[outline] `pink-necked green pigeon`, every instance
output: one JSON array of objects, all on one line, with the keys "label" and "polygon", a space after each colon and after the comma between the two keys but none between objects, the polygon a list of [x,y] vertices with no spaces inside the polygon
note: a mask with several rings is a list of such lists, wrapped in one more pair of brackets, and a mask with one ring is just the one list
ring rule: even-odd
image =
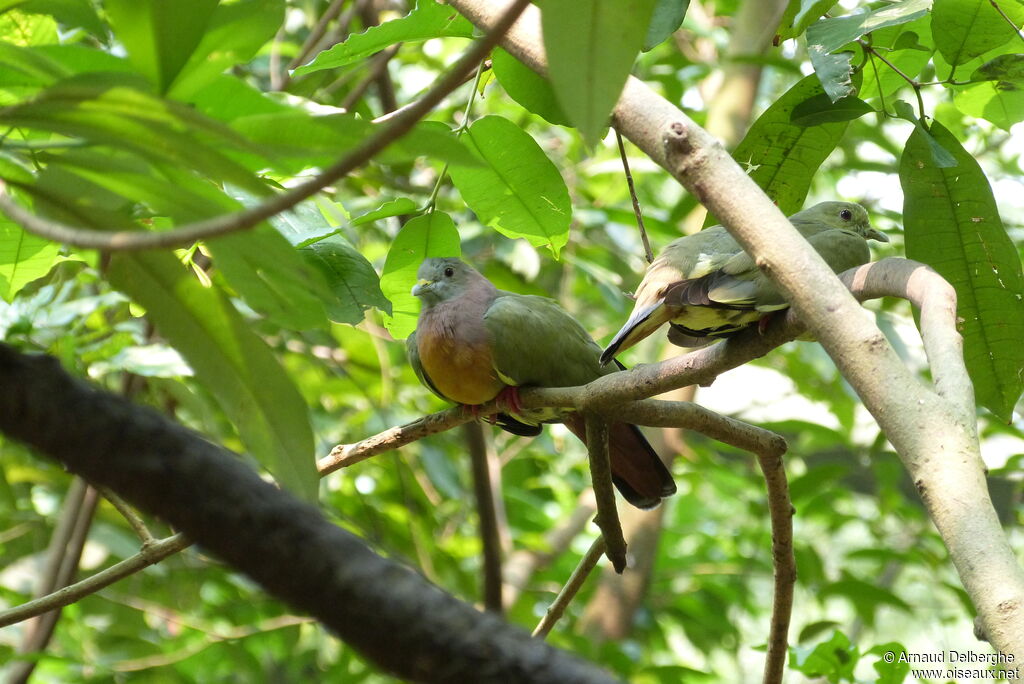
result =
[{"label": "pink-necked green pigeon", "polygon": [[[602,353],[601,361],[606,364],[618,353],[632,346],[668,322],[671,326],[668,340],[682,347],[696,347],[733,335],[774,312],[788,307],[788,303],[772,282],[722,226],[714,226],[695,234],[680,238],[670,243],[648,268],[635,294],[636,302],[631,316]],[[857,203],[831,201],[818,204],[789,217],[791,222],[836,273],[864,264],[871,258],[866,239],[888,242],[887,236],[871,227],[866,210]]]},{"label": "pink-necked green pigeon", "polygon": [[[417,329],[406,341],[409,358],[420,381],[437,395],[449,401],[472,406],[487,402],[501,395],[509,410],[495,417],[498,425],[511,433],[528,436],[540,434],[542,422],[562,422],[585,443],[585,423],[576,412],[552,409],[524,410],[517,404],[516,387],[567,387],[584,385],[603,375],[618,371],[619,367],[602,367],[599,361],[601,350],[578,322],[551,299],[502,291],[474,269],[457,258],[429,258],[419,267],[418,282],[411,292],[423,301]],[[642,508],[650,508],[677,490],[670,473],[636,426],[625,423],[609,424],[611,468],[614,482],[628,502]]]}]

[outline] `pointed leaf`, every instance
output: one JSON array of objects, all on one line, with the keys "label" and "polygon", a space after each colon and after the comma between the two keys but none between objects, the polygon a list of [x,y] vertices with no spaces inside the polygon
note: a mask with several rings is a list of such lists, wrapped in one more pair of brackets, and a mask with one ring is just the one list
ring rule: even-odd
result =
[{"label": "pointed leaf", "polygon": [[902,0],[873,11],[858,13],[841,17],[823,19],[810,26],[807,30],[808,49],[815,49],[824,54],[830,53],[870,32],[888,27],[910,22],[925,15],[933,0]]},{"label": "pointed leaf", "polygon": [[410,292],[416,281],[416,273],[421,262],[427,257],[449,257],[461,255],[461,246],[458,232],[450,216],[442,212],[435,211],[412,219],[401,229],[389,249],[380,281],[381,291],[392,303],[392,316],[385,316],[385,325],[395,339],[405,339],[415,328],[420,304]]},{"label": "pointed leaf", "polygon": [[60,245],[27,232],[0,213],[0,299],[10,302],[22,287],[34,280],[45,275],[57,261]]},{"label": "pointed leaf", "polygon": [[855,97],[845,97],[834,103],[825,93],[808,99],[796,106],[791,113],[791,121],[797,125],[809,126],[832,122],[849,121],[875,111],[870,105]]},{"label": "pointed leaf", "polygon": [[1019,343],[1024,337],[1024,277],[1017,251],[1003,227],[988,180],[978,164],[949,131],[937,123],[932,123],[931,134],[942,147],[952,152],[957,164],[953,169],[940,168],[933,161],[931,148],[921,129],[916,127],[908,140],[900,164],[900,177],[905,198],[904,215],[907,256],[930,265],[953,285],[957,292],[959,317],[963,319],[964,357],[979,402],[1001,419],[1009,421],[1015,404],[1021,393],[1024,367],[1024,347]]},{"label": "pointed leaf", "polygon": [[354,218],[351,223],[352,226],[357,226],[372,222],[384,218],[412,214],[419,210],[416,203],[408,198],[403,197],[393,200],[387,201],[382,204],[376,209]]},{"label": "pointed leaf", "polygon": [[778,31],[779,37],[783,40],[798,37],[814,22],[820,18],[836,4],[838,0],[790,0],[784,13]]},{"label": "pointed leaf", "polygon": [[173,3],[160,0],[107,0],[105,6],[116,36],[126,48],[131,59],[141,72],[147,75],[161,93],[166,92],[201,41],[210,20],[218,4],[218,0],[179,0]]},{"label": "pointed leaf", "polygon": [[415,8],[406,16],[368,28],[365,32],[351,36],[342,43],[318,54],[312,62],[295,70],[292,74],[299,76],[325,69],[335,68],[356,62],[399,42],[412,43],[438,37],[472,37],[474,27],[452,7],[440,4],[432,0],[417,0]]},{"label": "pointed leaf", "polygon": [[611,0],[548,0],[542,4],[542,29],[549,66],[549,75],[562,109],[576,125],[588,145],[595,145],[609,122],[610,114],[622,91],[633,64],[646,38],[656,0],[636,0],[627,4]]},{"label": "pointed leaf", "polygon": [[504,50],[496,48],[492,56],[492,67],[498,81],[512,99],[531,112],[556,125],[571,126],[572,124],[559,105],[557,97],[549,81],[524,65]]},{"label": "pointed leaf", "polygon": [[318,488],[313,436],[304,400],[266,344],[250,330],[250,325],[217,290],[202,286],[170,253],[150,251],[131,254],[117,253],[111,259],[107,276],[111,283],[144,307],[160,332],[189,363],[197,377],[216,398],[235,426],[248,451],[287,489],[309,501],[316,501]]},{"label": "pointed leaf", "polygon": [[535,246],[548,246],[557,258],[560,249],[567,243],[571,216],[571,203],[564,181],[556,168],[530,135],[507,119],[492,115],[479,119],[468,130],[465,137],[466,143],[486,165],[473,167],[452,164],[450,171],[453,181],[466,202],[484,224],[490,225],[508,237],[525,239]]},{"label": "pointed leaf", "polygon": [[[750,166],[749,174],[785,214],[789,215],[801,209],[810,187],[811,180],[819,167],[834,149],[848,126],[848,122],[842,121],[803,126],[792,123],[793,111],[801,104],[816,97],[823,97],[823,89],[816,75],[810,75],[798,82],[760,116],[734,151],[732,156],[741,164]],[[713,218],[709,218],[709,226],[716,222]]]},{"label": "pointed leaf", "polygon": [[378,276],[369,261],[342,237],[336,235],[299,249],[301,256],[324,275],[334,296],[332,303],[328,306],[327,315],[335,322],[355,325],[363,320],[365,308],[374,307],[388,314],[392,312],[391,302],[383,295]]},{"label": "pointed leaf", "polygon": [[672,35],[675,31],[679,29],[685,17],[689,4],[689,0],[656,0],[647,34],[644,41],[643,51],[649,51]]},{"label": "pointed leaf", "polygon": [[[932,31],[936,46],[948,64],[955,66],[964,63],[1017,37],[1017,33],[989,0],[935,0],[932,12]],[[1002,2],[999,6],[1018,27],[1024,20],[1024,4],[1017,2]]]}]

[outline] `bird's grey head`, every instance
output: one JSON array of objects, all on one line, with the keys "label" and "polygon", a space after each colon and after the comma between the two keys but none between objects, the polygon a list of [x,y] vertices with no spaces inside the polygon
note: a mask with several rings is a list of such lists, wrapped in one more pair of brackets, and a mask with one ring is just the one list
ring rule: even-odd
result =
[{"label": "bird's grey head", "polygon": [[872,239],[882,242],[889,242],[888,236],[872,227],[866,209],[859,204],[850,202],[829,201],[820,203],[793,216],[792,219],[802,219],[822,223],[832,228],[850,230],[857,233],[865,239]]},{"label": "bird's grey head", "polygon": [[422,300],[426,306],[432,306],[440,302],[457,297],[467,290],[474,280],[482,278],[478,272],[470,266],[457,258],[435,258],[424,259],[417,272],[417,282],[412,289],[411,293]]}]

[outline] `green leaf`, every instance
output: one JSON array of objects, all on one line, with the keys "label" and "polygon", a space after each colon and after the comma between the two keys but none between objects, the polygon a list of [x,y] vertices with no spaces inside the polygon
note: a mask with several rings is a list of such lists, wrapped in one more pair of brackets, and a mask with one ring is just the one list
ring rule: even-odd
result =
[{"label": "green leaf", "polygon": [[933,0],[902,0],[873,11],[859,13],[841,17],[824,19],[813,24],[807,30],[808,48],[824,54],[830,53],[870,32],[897,25],[907,23],[925,15]]},{"label": "green leaf", "polygon": [[549,76],[562,109],[579,130],[588,145],[595,145],[608,125],[611,112],[623,89],[633,64],[646,38],[656,0],[637,0],[628,4],[606,0],[547,0],[542,7],[542,27],[546,52],[549,64]]},{"label": "green leaf", "polygon": [[689,0],[657,0],[655,4],[642,49],[646,52],[652,49],[672,35],[681,26],[689,6]]},{"label": "green leaf", "polygon": [[355,325],[363,320],[365,308],[374,307],[389,315],[392,311],[392,305],[382,292],[379,279],[370,262],[342,237],[335,235],[298,250],[304,259],[323,274],[334,296],[327,308],[328,317],[335,322]]},{"label": "green leaf", "polygon": [[468,129],[465,137],[468,145],[487,166],[475,167],[452,165],[450,171],[453,181],[466,202],[484,224],[490,225],[508,237],[525,239],[535,246],[547,245],[557,258],[560,249],[567,243],[571,216],[571,202],[564,181],[556,168],[529,134],[508,120],[498,116],[487,116],[478,120]]},{"label": "green leaf", "polygon": [[11,10],[0,14],[0,36],[3,36],[4,41],[18,46],[32,46],[57,43],[57,25],[52,17],[42,14],[31,14],[17,10]]},{"label": "green leaf", "polygon": [[851,52],[842,52],[835,54],[822,53],[813,48],[808,50],[811,63],[830,101],[834,102],[850,96],[855,93],[852,77],[853,72]]},{"label": "green leaf", "polygon": [[61,24],[72,27],[81,27],[98,37],[106,37],[106,27],[89,0],[30,0],[18,5],[18,9],[27,13],[49,14]]},{"label": "green leaf", "polygon": [[836,4],[838,0],[790,0],[784,13],[778,31],[779,37],[783,40],[797,37],[803,33],[812,23],[816,21],[827,12]]},{"label": "green leaf", "polygon": [[990,80],[955,89],[954,100],[957,109],[968,115],[985,119],[1009,132],[1012,126],[1024,120],[1024,91],[1015,84],[1007,81],[994,81]]},{"label": "green leaf", "polygon": [[913,123],[922,135],[923,139],[927,141],[932,157],[933,164],[939,168],[951,168],[957,166],[957,161],[953,155],[939,144],[918,118],[912,106],[903,100],[898,100],[892,104],[896,116]]},{"label": "green leaf", "polygon": [[0,297],[9,302],[13,300],[14,296],[28,283],[46,274],[57,261],[60,245],[27,232],[0,213]]},{"label": "green leaf", "polygon": [[1024,87],[1024,54],[1002,54],[976,68],[970,77],[972,81],[992,80]]},{"label": "green leaf", "polygon": [[412,219],[399,231],[388,252],[380,281],[381,291],[392,303],[392,313],[384,318],[385,325],[395,339],[404,339],[415,329],[419,308],[416,298],[410,292],[416,281],[416,273],[421,262],[427,257],[461,257],[461,246],[458,232],[450,216],[442,212],[435,211]]},{"label": "green leaf", "polygon": [[310,267],[282,235],[264,223],[252,230],[225,236],[206,242],[215,264],[248,305],[285,329],[302,330],[327,327],[324,307],[334,300],[321,271]]},{"label": "green leaf", "polygon": [[287,489],[309,501],[317,500],[318,476],[316,471],[313,436],[304,400],[271,351],[218,290],[202,286],[169,252],[119,253],[112,256],[107,273],[110,282],[144,307],[160,332],[186,359],[202,383],[216,398],[238,431],[248,451]]},{"label": "green leaf", "polygon": [[873,667],[878,674],[876,684],[902,684],[911,670],[910,665],[902,656],[908,652],[900,642],[889,642],[873,647],[866,654],[881,656],[873,663]]},{"label": "green leaf", "polygon": [[125,47],[132,62],[156,85],[158,92],[166,92],[201,41],[211,18],[218,5],[218,0],[180,0],[172,3],[161,0],[107,0],[105,7],[116,36]]},{"label": "green leaf", "polygon": [[396,43],[411,43],[439,37],[473,37],[473,26],[452,7],[440,4],[432,0],[417,0],[415,8],[406,16],[368,28],[365,32],[351,36],[342,43],[318,54],[312,62],[295,70],[292,75],[300,76],[320,70],[341,67],[361,60]]},{"label": "green leaf", "polygon": [[850,644],[849,639],[837,629],[830,640],[820,643],[811,650],[797,645],[790,648],[789,667],[811,678],[826,677],[830,682],[853,681],[853,672],[860,657],[858,648]]},{"label": "green leaf", "polygon": [[978,163],[942,125],[933,122],[930,133],[942,147],[952,152],[957,164],[955,168],[941,168],[934,163],[930,146],[921,129],[916,127],[908,140],[900,164],[900,177],[905,198],[904,213],[906,250],[908,257],[929,264],[953,285],[957,292],[959,317],[963,319],[964,357],[979,402],[1001,419],[1009,421],[1015,404],[1021,393],[1024,349],[1019,340],[1024,339],[1024,277],[1017,251],[1004,229],[989,183]]},{"label": "green leaf", "polygon": [[378,208],[354,218],[351,222],[352,227],[361,225],[385,218],[412,214],[418,211],[418,206],[410,198],[402,197],[382,203]]},{"label": "green leaf", "polygon": [[272,39],[284,21],[285,5],[277,0],[243,0],[229,4],[220,3],[213,14],[199,44],[194,50],[169,91],[169,96],[181,100],[189,100],[200,90],[225,71],[254,57],[263,45]]},{"label": "green leaf", "polygon": [[[875,49],[882,52],[887,60],[909,78],[916,78],[930,61],[934,51],[930,29],[930,17],[924,16],[912,22],[872,32],[872,44]],[[863,83],[857,95],[862,99],[869,100],[880,96],[887,97],[898,90],[910,87],[905,78],[888,65],[872,54],[863,66]]]},{"label": "green leaf", "polygon": [[567,126],[572,125],[558,103],[557,97],[549,81],[524,65],[504,50],[496,48],[492,56],[492,67],[498,81],[512,99],[529,111],[540,116],[552,124]]},{"label": "green leaf", "polygon": [[[972,59],[1017,37],[1017,32],[996,9],[989,0],[935,0],[932,11],[932,31],[938,50],[949,65],[956,66]],[[1000,6],[1010,19],[1018,26],[1024,21],[1024,4],[1017,2],[1001,2]]]},{"label": "green leaf", "polygon": [[[750,166],[749,174],[787,216],[801,209],[816,171],[837,145],[848,125],[846,121],[829,122],[811,126],[803,126],[792,123],[793,111],[804,102],[823,95],[823,89],[816,75],[809,75],[797,83],[760,116],[734,151],[733,156],[738,163]],[[709,225],[717,222],[709,217]]]},{"label": "green leaf", "polygon": [[875,111],[870,105],[855,97],[846,97],[834,102],[825,94],[819,94],[801,103],[794,108],[791,114],[791,121],[797,125],[810,126],[833,122],[849,121]]}]

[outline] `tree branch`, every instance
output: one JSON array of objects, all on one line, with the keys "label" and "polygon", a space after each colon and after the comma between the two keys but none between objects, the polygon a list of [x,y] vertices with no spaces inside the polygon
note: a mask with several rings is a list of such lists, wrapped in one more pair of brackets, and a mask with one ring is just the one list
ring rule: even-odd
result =
[{"label": "tree branch", "polygon": [[584,413],[586,440],[590,469],[597,507],[597,516],[596,521],[605,543],[605,552],[617,573],[621,573],[626,567],[626,547],[617,511],[615,493],[611,473],[609,447],[609,429],[607,423],[603,417],[593,413]]},{"label": "tree branch", "polygon": [[485,608],[499,615],[503,613],[502,592],[502,552],[495,499],[501,494],[493,489],[484,432],[482,426],[477,422],[469,422],[462,425],[463,434],[470,457],[472,472],[472,477],[482,550],[483,564],[483,601]]},{"label": "tree branch", "polygon": [[0,430],[63,463],[69,470],[118,493],[142,510],[166,520],[209,552],[251,577],[273,595],[321,621],[377,665],[401,677],[422,681],[531,682],[609,682],[614,680],[597,668],[542,644],[493,615],[480,612],[446,594],[401,565],[376,555],[353,535],[325,520],[319,511],[266,482],[232,454],[148,408],[141,407],[68,376],[52,357],[23,355],[6,345],[0,345]]},{"label": "tree branch", "polygon": [[550,606],[540,622],[534,630],[531,636],[545,638],[555,624],[561,617],[601,557],[606,551],[606,537],[602,534],[593,543]]},{"label": "tree branch", "polygon": [[171,230],[158,232],[138,231],[98,231],[62,223],[37,216],[13,200],[5,183],[0,180],[0,210],[26,230],[45,238],[79,247],[118,251],[138,250],[188,245],[193,242],[252,228],[264,220],[293,207],[364,164],[390,144],[408,132],[424,116],[453,90],[458,87],[487,55],[505,31],[528,4],[529,0],[514,0],[503,12],[487,35],[475,42],[420,100],[391,119],[346,155],[315,177],[259,204],[242,211],[186,224]]}]

